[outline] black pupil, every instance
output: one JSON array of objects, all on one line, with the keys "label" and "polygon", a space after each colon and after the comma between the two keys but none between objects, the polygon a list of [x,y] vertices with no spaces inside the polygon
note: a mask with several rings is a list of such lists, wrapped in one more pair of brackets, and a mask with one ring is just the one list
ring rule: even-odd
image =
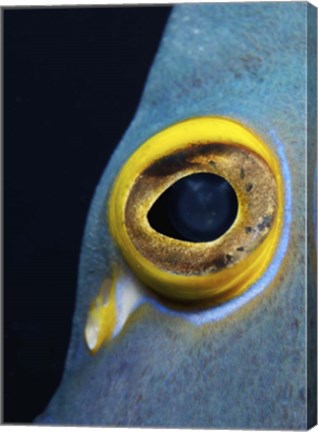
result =
[{"label": "black pupil", "polygon": [[223,178],[217,175],[208,173],[199,173],[190,175],[179,180],[163,193],[153,205],[148,214],[148,219],[150,224],[157,232],[176,239],[194,242],[205,242],[215,240],[226,232],[233,223],[236,217],[238,208],[238,201],[235,192],[229,183]]}]

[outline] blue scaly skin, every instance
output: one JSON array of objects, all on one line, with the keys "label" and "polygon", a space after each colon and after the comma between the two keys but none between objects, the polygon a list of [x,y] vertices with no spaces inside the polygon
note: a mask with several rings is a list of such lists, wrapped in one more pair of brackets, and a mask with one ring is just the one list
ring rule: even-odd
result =
[{"label": "blue scaly skin", "polygon": [[[181,5],[174,8],[152,67],[135,117],[112,157],[96,190],[88,218],[82,247],[76,308],[71,343],[61,386],[38,423],[58,424],[173,427],[202,428],[303,429],[307,427],[306,406],[306,305],[305,278],[306,254],[306,172],[306,22],[309,5],[305,3],[251,3],[247,4],[211,4]],[[234,118],[257,132],[280,159],[285,188],[285,212],[284,229],[278,251],[271,265],[261,279],[244,296],[220,307],[196,313],[164,307],[157,298],[137,306],[115,337],[92,356],[83,337],[89,306],[98,293],[101,283],[110,273],[114,261],[119,264],[127,276],[127,291],[135,281],[112,240],[106,220],[106,210],[110,189],[124,162],[145,140],[173,123],[193,116],[215,115]]]}]

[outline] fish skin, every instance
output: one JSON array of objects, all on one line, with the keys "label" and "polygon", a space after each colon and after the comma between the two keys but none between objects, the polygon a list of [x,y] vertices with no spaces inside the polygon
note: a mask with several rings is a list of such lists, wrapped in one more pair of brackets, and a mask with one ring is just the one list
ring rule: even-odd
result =
[{"label": "fish skin", "polygon": [[[80,264],[77,300],[71,341],[62,382],[44,414],[35,421],[39,424],[55,424],[206,428],[271,429],[303,429],[307,427],[306,388],[306,264],[306,173],[306,21],[309,5],[304,2],[279,3],[215,4],[179,5],[174,7],[147,81],[136,115],[113,155],[95,192],[84,235]],[[257,298],[222,320],[200,326],[196,326],[179,317],[166,315],[151,305],[144,305],[136,310],[120,334],[94,356],[88,352],[83,335],[89,305],[96,296],[102,281],[109,274],[113,261],[121,262],[121,257],[110,235],[106,220],[106,209],[110,188],[123,163],[147,138],[173,123],[191,116],[218,115],[234,118],[257,132],[273,150],[277,150],[274,135],[282,145],[291,176],[292,201],[290,238],[284,262],[272,283]]]}]

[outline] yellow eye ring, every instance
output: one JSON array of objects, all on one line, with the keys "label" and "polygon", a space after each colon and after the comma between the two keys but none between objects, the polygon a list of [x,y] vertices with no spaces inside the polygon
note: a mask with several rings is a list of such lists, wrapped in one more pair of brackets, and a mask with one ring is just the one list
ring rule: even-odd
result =
[{"label": "yellow eye ring", "polygon": [[[132,269],[145,284],[158,293],[170,299],[181,301],[195,301],[207,299],[219,303],[232,298],[243,292],[262,275],[273,257],[280,235],[283,218],[283,187],[279,164],[277,158],[259,136],[236,121],[218,117],[203,117],[191,119],[172,125],[149,139],[134,152],[123,167],[113,186],[108,205],[108,218],[111,233],[126,260]],[[234,223],[226,233],[216,240],[200,243],[194,243],[171,238],[157,232],[149,223],[147,216],[153,204],[163,192],[179,179],[193,173],[215,173],[227,179],[236,192],[239,204],[239,210]],[[250,184],[255,187],[250,194]]]}]

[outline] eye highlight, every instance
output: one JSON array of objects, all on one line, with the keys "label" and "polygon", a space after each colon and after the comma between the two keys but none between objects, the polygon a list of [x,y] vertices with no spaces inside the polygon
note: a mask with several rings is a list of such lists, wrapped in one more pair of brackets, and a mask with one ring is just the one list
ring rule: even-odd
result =
[{"label": "eye highlight", "polygon": [[213,302],[219,303],[239,295],[261,276],[273,257],[281,230],[283,203],[282,183],[279,165],[276,158],[261,138],[242,125],[232,120],[215,117],[193,118],[174,125],[158,133],[143,144],[128,160],[117,177],[109,200],[108,215],[111,232],[124,257],[137,276],[150,288],[169,299],[186,302],[208,299]]}]

